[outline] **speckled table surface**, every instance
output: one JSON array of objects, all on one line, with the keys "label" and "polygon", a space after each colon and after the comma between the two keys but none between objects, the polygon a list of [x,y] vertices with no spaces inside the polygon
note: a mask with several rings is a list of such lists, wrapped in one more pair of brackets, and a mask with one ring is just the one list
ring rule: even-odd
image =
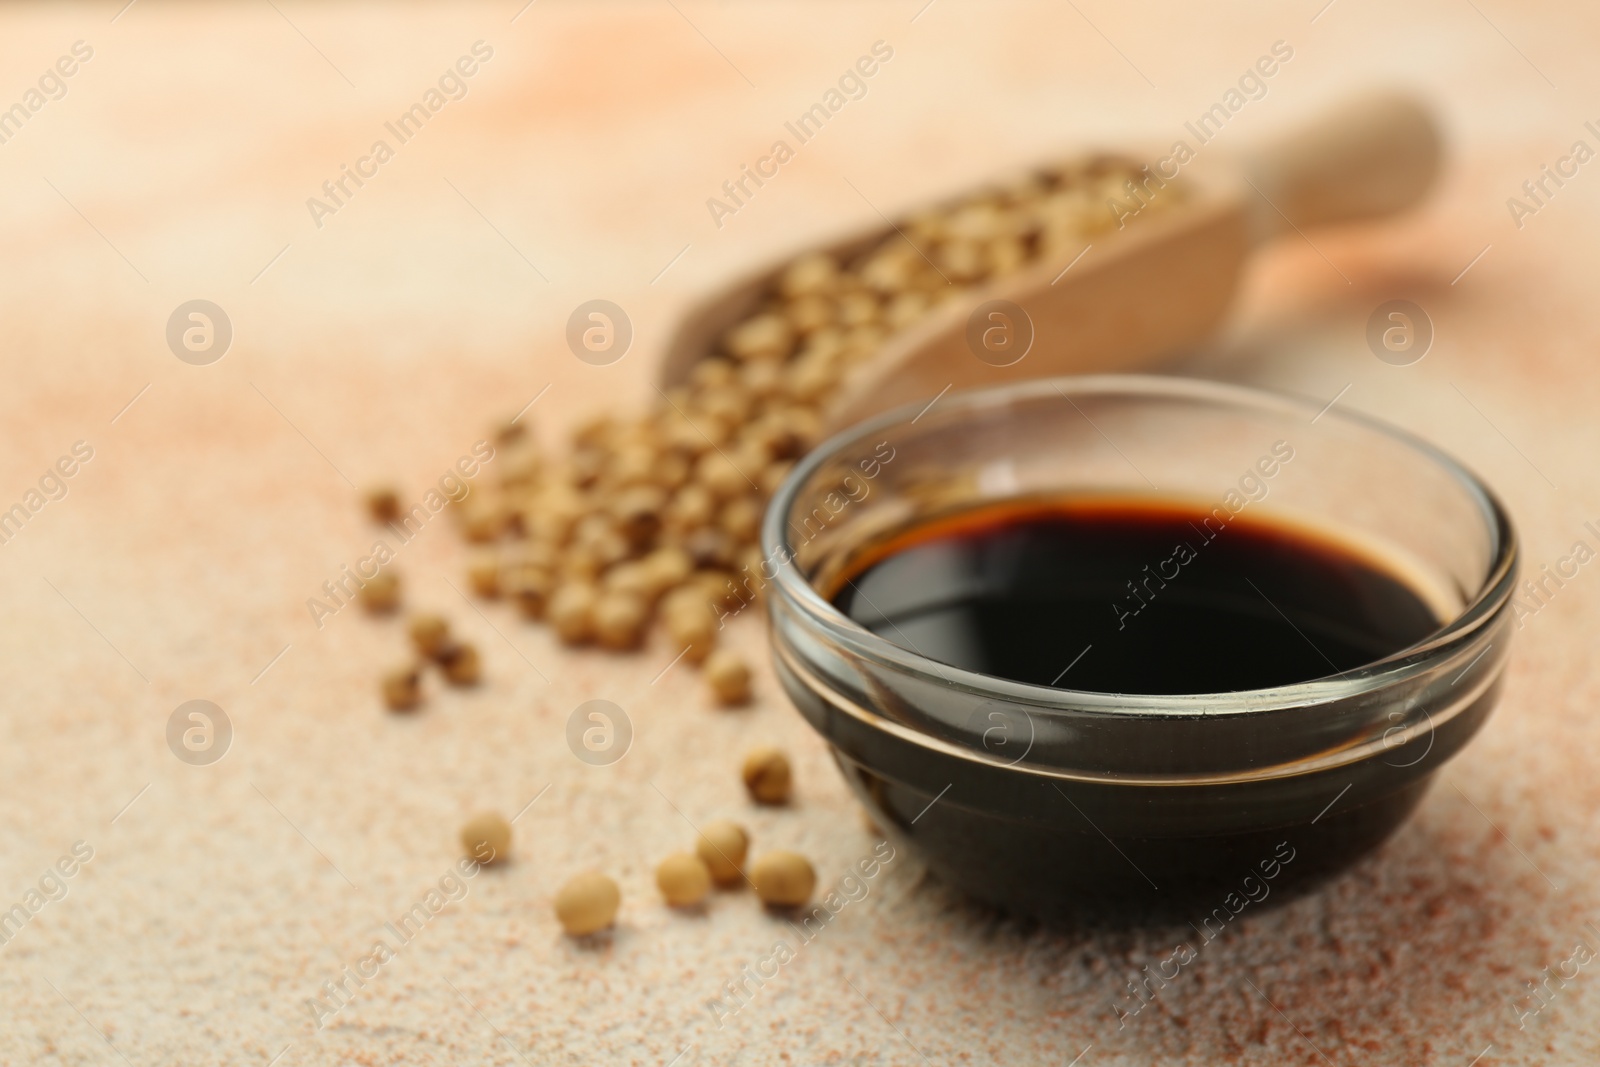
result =
[{"label": "speckled table surface", "polygon": [[[1299,2],[1292,4],[813,4],[177,5],[114,2],[0,10],[0,106],[23,105],[0,146],[1,507],[28,506],[29,521],[1,546],[0,907],[25,909],[0,952],[0,1061],[8,1064],[667,1063],[1592,1063],[1600,1059],[1600,977],[1573,961],[1579,943],[1598,947],[1593,637],[1600,582],[1584,569],[1524,623],[1499,712],[1396,838],[1315,896],[1242,917],[1135,1016],[1118,1018],[1127,979],[1193,935],[1185,928],[1064,935],[997,920],[954,899],[902,852],[734,1014],[707,1005],[788,933],[745,894],[720,894],[702,916],[668,915],[651,886],[653,860],[690,840],[689,823],[725,815],[811,855],[828,885],[876,844],[824,751],[761,669],[749,711],[714,712],[697,683],[659,642],[626,659],[569,651],[495,606],[479,614],[458,595],[460,546],[447,529],[429,528],[399,551],[416,602],[444,609],[487,651],[486,684],[398,720],[377,706],[373,672],[399,649],[399,627],[341,612],[314,625],[305,601],[371,548],[351,487],[389,476],[419,492],[471,448],[489,422],[541,397],[528,416],[550,443],[578,416],[644,404],[659,347],[687,300],[779,252],[1080,143],[1166,142],[1280,39],[1295,56],[1220,136],[1243,143],[1374,80],[1413,85],[1435,102],[1450,136],[1451,168],[1428,208],[1395,225],[1290,240],[1256,261],[1226,337],[1166,369],[1286,388],[1388,417],[1435,440],[1480,470],[1512,506],[1532,568],[1564,557],[1600,515],[1594,285],[1600,199],[1586,166],[1533,203],[1520,189],[1593,135],[1600,14],[1577,4]],[[720,228],[704,202],[879,39],[895,50],[867,90]],[[442,879],[450,901],[320,1028],[306,1004]],[[612,872],[625,893],[619,927],[592,945],[563,938],[549,908],[559,882],[584,866]],[[637,327],[629,357],[606,368],[579,363],[561,341],[570,309],[596,296],[621,303]],[[1396,296],[1422,304],[1437,330],[1428,358],[1403,369],[1375,360],[1362,338],[1372,308]],[[732,753],[763,739],[794,752],[800,799],[786,812],[751,809],[730,767]],[[563,741],[567,714],[597,696],[630,713],[633,749],[608,768],[579,763]],[[463,814],[483,806],[521,814],[512,865],[450,881]],[[224,308],[234,333],[224,359],[203,367],[176,360],[163,333],[174,307],[202,297]],[[234,733],[220,763],[185,766],[167,746],[168,717],[192,698],[222,706]],[[381,161],[361,162],[391,123],[482,41],[461,92]],[[332,211],[307,208],[345,164],[369,173]],[[731,637],[765,664],[763,624],[751,617]]]}]

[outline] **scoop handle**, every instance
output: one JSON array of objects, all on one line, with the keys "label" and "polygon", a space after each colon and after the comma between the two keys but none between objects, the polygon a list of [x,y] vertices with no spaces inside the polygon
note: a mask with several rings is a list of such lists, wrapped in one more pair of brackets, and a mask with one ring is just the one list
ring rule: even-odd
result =
[{"label": "scoop handle", "polygon": [[1252,228],[1258,241],[1298,228],[1377,218],[1397,213],[1417,203],[1432,185],[1440,167],[1442,137],[1429,110],[1414,97],[1398,92],[1377,92],[1352,98],[1293,132],[1255,147],[1240,160],[1250,188]]}]

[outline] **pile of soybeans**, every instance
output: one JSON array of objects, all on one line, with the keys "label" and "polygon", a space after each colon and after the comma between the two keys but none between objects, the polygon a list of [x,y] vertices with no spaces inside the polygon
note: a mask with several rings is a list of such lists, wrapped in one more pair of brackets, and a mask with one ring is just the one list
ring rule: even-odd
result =
[{"label": "pile of soybeans", "polygon": [[[762,585],[758,531],[764,506],[798,458],[820,440],[827,403],[854,366],[872,357],[889,337],[960,293],[1043,260],[1066,264],[1095,236],[1120,224],[1107,200],[1127,201],[1145,175],[1130,161],[1099,157],[1032,175],[911,217],[873,247],[846,263],[825,252],[805,253],[778,272],[753,311],[726,332],[681,384],[665,390],[651,409],[631,419],[602,415],[576,429],[564,456],[546,457],[516,421],[498,429],[498,485],[474,490],[458,510],[463,536],[476,547],[467,576],[479,596],[508,598],[528,619],[546,622],[565,643],[623,650],[637,648],[654,620],[661,625],[675,654],[707,668],[707,680],[722,703],[737,703],[747,696],[749,671],[736,657],[715,654],[721,620],[745,606]],[[1160,209],[1182,198],[1176,185],[1148,203]]]}]

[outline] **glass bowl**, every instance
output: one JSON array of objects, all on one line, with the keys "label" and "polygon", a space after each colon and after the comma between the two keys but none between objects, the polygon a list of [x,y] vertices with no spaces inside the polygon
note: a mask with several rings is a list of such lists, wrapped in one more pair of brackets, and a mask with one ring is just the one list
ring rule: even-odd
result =
[{"label": "glass bowl", "polygon": [[[844,776],[881,828],[911,847],[942,880],[989,904],[1043,918],[1174,912],[1216,923],[1271,895],[1307,886],[1376,847],[1414,810],[1436,771],[1476,733],[1497,700],[1513,622],[1509,608],[1517,570],[1516,538],[1503,506],[1477,478],[1436,448],[1376,420],[1274,394],[1215,383],[1149,375],[1047,379],[952,395],[864,422],[828,440],[798,464],[769,505],[761,533],[775,669],[792,702],[830,745]],[[837,610],[823,592],[862,547],[953,510],[1013,499],[1078,495],[1142,495],[1195,502],[1321,531],[1384,562],[1444,619],[1437,631],[1388,657],[1337,675],[1267,689],[1171,695],[1111,694],[1025,683],[954,667],[878,636]]]}]

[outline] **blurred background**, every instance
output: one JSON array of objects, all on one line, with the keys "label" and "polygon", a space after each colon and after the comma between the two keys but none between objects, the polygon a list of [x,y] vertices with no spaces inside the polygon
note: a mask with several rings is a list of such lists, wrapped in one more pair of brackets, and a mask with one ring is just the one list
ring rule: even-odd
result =
[{"label": "blurred background", "polygon": [[[579,419],[645,406],[663,346],[686,307],[745,271],[1016,169],[1095,148],[1161,152],[1280,41],[1293,55],[1203,151],[1232,153],[1370,85],[1407,87],[1433,106],[1446,136],[1446,169],[1425,206],[1397,220],[1285,238],[1253,259],[1224,333],[1158,369],[1283,389],[1385,417],[1447,448],[1496,486],[1520,524],[1528,572],[1568,554],[1600,514],[1594,246],[1600,202],[1586,159],[1600,148],[1599,13],[1580,5],[1468,0],[1116,5],[1099,0],[821,4],[688,2],[441,4],[115,3],[0,8],[0,510],[23,502],[30,519],[1,545],[0,907],[22,900],[78,841],[94,854],[0,951],[0,1063],[1147,1063],[1590,1063],[1600,1056],[1600,996],[1574,945],[1596,946],[1593,620],[1600,598],[1586,569],[1524,622],[1499,714],[1395,840],[1316,896],[1246,918],[1131,1021],[1111,1010],[1143,968],[1168,957],[1181,931],[1050,934],[977,912],[928,881],[905,856],[735,1017],[719,1021],[705,1003],[772,946],[774,923],[745,898],[687,920],[663,914],[649,878],[658,851],[694,821],[739,810],[760,837],[807,850],[826,884],[872,844],[825,751],[774,687],[759,619],[741,619],[729,638],[758,665],[752,711],[720,717],[659,641],[627,659],[564,650],[546,632],[461,603],[459,542],[431,529],[404,550],[413,600],[448,611],[485,653],[485,685],[398,725],[381,711],[372,680],[397,647],[398,626],[341,613],[316,626],[305,601],[371,547],[357,489],[385,479],[418,493],[518,409],[552,448]],[[323,1029],[305,1005],[452,864],[462,814],[482,807],[519,811],[517,864],[482,877]],[[731,216],[706,206],[878,41],[893,53],[850,103]],[[563,940],[548,910],[556,886],[586,865],[614,872],[625,896],[617,933],[598,948]],[[748,811],[725,755],[762,739],[789,747],[801,798],[791,812]],[[634,750],[604,769],[574,761],[561,734],[572,706],[601,695],[630,710]],[[165,731],[174,707],[197,698],[225,708],[233,732],[226,758],[204,768],[174,760]],[[568,315],[593,298],[625,308],[635,335],[624,359],[595,367],[567,350]],[[1435,338],[1424,359],[1402,367],[1376,357],[1365,332],[1376,307],[1400,298],[1424,310]],[[232,337],[204,366],[175,357],[168,320],[195,299],[222,309]],[[27,496],[66,455],[82,461],[38,509]],[[386,126],[441,89],[446,99],[402,139]]]}]

